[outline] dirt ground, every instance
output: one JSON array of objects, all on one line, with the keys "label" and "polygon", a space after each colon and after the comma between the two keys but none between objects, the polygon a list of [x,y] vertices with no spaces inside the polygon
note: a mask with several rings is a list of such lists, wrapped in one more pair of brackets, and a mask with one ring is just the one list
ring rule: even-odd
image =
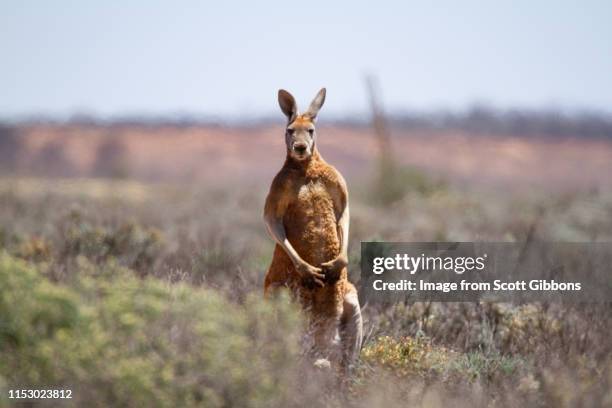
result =
[{"label": "dirt ground", "polygon": [[[42,126],[21,126],[20,133],[24,148],[21,154],[20,170],[29,173],[38,168],[48,168],[43,160],[57,160],[57,154],[49,158],[42,153],[51,146],[57,147],[70,175],[89,176],[99,165],[120,166],[123,173],[131,178],[153,181],[195,181],[211,184],[221,181],[238,180],[267,184],[285,160],[283,126],[222,127],[119,126],[46,125]],[[401,162],[453,183],[501,188],[540,189],[583,191],[598,189],[609,190],[612,186],[612,140],[580,137],[566,138],[528,137],[462,133],[449,131],[434,132],[393,130],[392,141],[394,154]],[[321,126],[318,132],[319,149],[326,160],[336,166],[350,180],[368,177],[377,155],[377,144],[373,132],[369,128]],[[110,143],[114,143],[113,163],[106,163],[100,152]]]}]

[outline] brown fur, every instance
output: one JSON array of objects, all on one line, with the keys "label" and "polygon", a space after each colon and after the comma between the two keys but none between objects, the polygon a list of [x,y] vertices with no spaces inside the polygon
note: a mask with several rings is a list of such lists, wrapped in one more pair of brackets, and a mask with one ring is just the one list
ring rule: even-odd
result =
[{"label": "brown fur", "polygon": [[[346,184],[339,172],[332,166],[326,163],[315,148],[313,155],[306,163],[297,162],[288,155],[284,165],[273,181],[266,203],[265,211],[271,211],[283,217],[285,230],[289,241],[304,260],[314,266],[320,267],[322,263],[332,260],[339,255],[341,249],[337,228],[339,213],[348,199]],[[267,295],[272,287],[287,286],[299,297],[303,307],[310,311],[313,318],[339,316],[342,310],[342,302],[347,291],[357,291],[348,280],[347,269],[344,267],[337,282],[320,287],[304,284],[295,270],[293,263],[282,248],[277,243],[273,258],[265,279],[265,291]]]},{"label": "brown fur", "polygon": [[358,356],[362,339],[362,319],[356,289],[348,280],[347,263],[349,216],[348,193],[344,179],[336,169],[325,162],[317,151],[314,121],[325,100],[326,91],[324,87],[318,93],[304,114],[298,114],[297,105],[293,96],[285,90],[279,90],[279,105],[288,120],[285,138],[287,153],[285,164],[273,180],[265,205],[264,217],[268,230],[276,242],[273,258],[265,279],[265,295],[280,287],[288,287],[309,315],[309,329],[304,343],[314,355],[339,361],[341,368],[348,370]]},{"label": "brown fur", "polygon": [[302,128],[307,129],[313,125],[314,125],[314,123],[310,117],[306,115],[302,114],[303,115],[298,115],[292,123],[291,122],[291,127],[296,128]]}]

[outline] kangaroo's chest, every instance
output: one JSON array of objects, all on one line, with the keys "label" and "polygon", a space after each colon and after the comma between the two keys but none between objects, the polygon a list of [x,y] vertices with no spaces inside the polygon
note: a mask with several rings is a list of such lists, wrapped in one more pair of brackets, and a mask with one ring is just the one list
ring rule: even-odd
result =
[{"label": "kangaroo's chest", "polygon": [[337,220],[333,197],[322,181],[312,180],[296,186],[293,199],[285,216],[284,223],[288,238],[302,256],[313,262],[322,262],[332,259],[338,251]]},{"label": "kangaroo's chest", "polygon": [[335,219],[334,205],[333,198],[329,191],[321,180],[310,180],[296,186],[293,203],[294,215],[304,219],[310,219],[321,222],[331,216]]}]

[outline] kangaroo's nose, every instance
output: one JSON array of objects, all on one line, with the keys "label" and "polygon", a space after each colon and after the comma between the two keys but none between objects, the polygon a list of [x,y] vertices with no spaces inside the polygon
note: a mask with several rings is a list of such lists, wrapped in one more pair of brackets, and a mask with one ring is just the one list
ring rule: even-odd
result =
[{"label": "kangaroo's nose", "polygon": [[302,154],[306,152],[307,146],[305,143],[296,143],[294,146],[294,151],[295,149],[296,153]]}]

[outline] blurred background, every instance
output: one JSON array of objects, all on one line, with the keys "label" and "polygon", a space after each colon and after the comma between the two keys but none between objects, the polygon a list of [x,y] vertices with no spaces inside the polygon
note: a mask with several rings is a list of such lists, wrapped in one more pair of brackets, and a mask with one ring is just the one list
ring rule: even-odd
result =
[{"label": "blurred background", "polygon": [[612,406],[612,315],[608,304],[521,304],[420,302],[364,306],[365,336],[361,360],[342,391],[328,389],[334,382],[300,363],[301,316],[289,305],[262,301],[263,280],[274,248],[262,221],[263,202],[272,179],[285,160],[284,117],[278,108],[277,89],[286,88],[304,109],[323,85],[328,97],[318,119],[318,150],[347,178],[351,199],[349,278],[359,286],[360,241],[512,241],[612,242],[612,4],[606,1],[322,2],[153,2],[1,1],[0,7],[0,405],[8,407],[7,389],[66,388],[74,391],[72,406],[407,406],[592,407]]},{"label": "blurred background", "polygon": [[607,2],[461,2],[443,2],[435,4],[384,2],[374,7],[366,2],[339,3],[313,2],[293,10],[281,2],[215,5],[194,1],[177,6],[167,2],[130,2],[121,5],[24,2],[3,2],[0,22],[2,26],[0,78],[1,163],[3,173],[69,177],[117,177],[156,181],[214,181],[250,178],[253,183],[266,184],[283,161],[283,118],[276,102],[276,90],[284,87],[293,93],[304,108],[322,85],[328,87],[328,97],[320,118],[320,145],[323,155],[350,178],[362,179],[377,151],[372,125],[375,110],[385,117],[387,132],[400,162],[453,181],[520,187],[585,189],[611,186],[606,177],[611,171],[612,42],[611,7]]}]

